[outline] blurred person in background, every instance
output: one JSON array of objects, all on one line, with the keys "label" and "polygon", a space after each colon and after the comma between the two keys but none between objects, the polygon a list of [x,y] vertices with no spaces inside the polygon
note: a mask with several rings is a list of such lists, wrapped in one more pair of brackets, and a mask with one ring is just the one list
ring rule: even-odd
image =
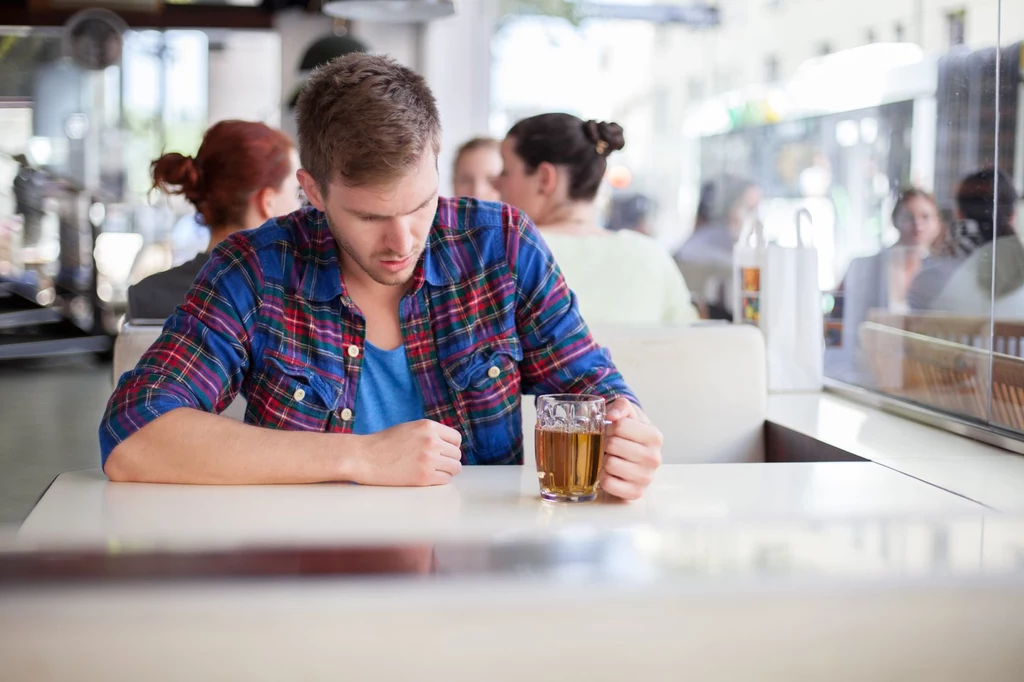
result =
[{"label": "blurred person in background", "polygon": [[500,150],[500,142],[494,138],[478,137],[468,141],[459,148],[456,154],[453,171],[453,189],[455,197],[471,197],[486,201],[500,201],[500,195],[497,188],[497,184],[502,168],[502,160]]},{"label": "blurred person in background", "polygon": [[714,219],[715,184],[709,180],[701,184],[694,224],[694,232],[708,224]]},{"label": "blurred person in background", "polygon": [[929,257],[933,256],[942,236],[943,224],[936,200],[930,193],[918,188],[910,188],[899,194],[890,218],[900,237],[894,245],[871,256],[853,259],[850,263],[845,276],[834,294],[836,305],[828,316],[830,320],[842,321],[841,331],[837,333],[837,343],[826,352],[826,364],[830,377],[861,383],[865,380],[863,372],[858,368],[859,328],[867,320],[872,309],[902,314],[908,311],[908,289]]},{"label": "blurred person in background", "polygon": [[983,169],[968,175],[957,188],[954,230],[950,236],[946,254],[929,260],[914,279],[907,296],[912,309],[959,313],[966,316],[987,316],[994,313],[995,317],[1005,319],[1024,319],[1024,249],[1015,227],[1017,195],[1012,180],[1007,174],[990,169]]},{"label": "blurred person in background", "polygon": [[695,292],[706,317],[732,320],[731,300],[733,248],[747,219],[755,215],[762,198],[761,188],[754,181],[726,175],[717,183],[706,183],[702,185],[694,231],[675,254],[675,259],[689,286]]},{"label": "blurred person in background", "polygon": [[668,253],[654,239],[633,230],[609,231],[599,224],[595,200],[607,167],[607,156],[625,146],[622,128],[618,124],[582,120],[566,113],[551,113],[524,119],[511,128],[501,146],[503,169],[499,185],[503,201],[525,212],[534,220],[578,299],[582,315],[590,324],[666,324],[689,323],[699,319],[684,280]]},{"label": "blurred person in background", "polygon": [[610,200],[608,223],[608,229],[615,231],[626,229],[654,237],[650,222],[654,207],[653,201],[647,196],[640,194],[632,194],[614,197]]},{"label": "blurred person in background", "polygon": [[211,233],[207,249],[188,262],[146,278],[128,289],[128,320],[164,320],[183,302],[188,290],[218,244],[234,233],[258,227],[271,218],[293,212],[301,207],[300,188],[296,175],[299,163],[297,151],[289,138],[282,132],[258,122],[231,120],[215,124],[206,133],[195,157],[174,153],[165,154],[151,164],[153,187],[169,194],[184,196],[194,207]]},{"label": "blurred person in background", "polygon": [[[916,187],[903,192],[897,200],[892,213],[892,222],[900,235],[896,244],[874,255],[852,260],[838,291],[843,295],[846,321],[863,321],[869,309],[878,308],[898,312],[907,311],[907,291],[927,258],[934,255],[937,244],[941,239],[943,225],[935,198],[929,193]],[[851,308],[851,301],[857,302]]]}]

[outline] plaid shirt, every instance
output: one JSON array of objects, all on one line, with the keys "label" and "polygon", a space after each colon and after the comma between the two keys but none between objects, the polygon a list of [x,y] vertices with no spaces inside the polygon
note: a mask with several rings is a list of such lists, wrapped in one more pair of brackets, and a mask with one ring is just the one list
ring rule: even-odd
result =
[{"label": "plaid shirt", "polygon": [[[180,406],[221,413],[240,392],[247,400],[245,423],[279,429],[351,433],[363,355],[366,322],[345,289],[336,245],[322,212],[306,209],[272,221],[257,230],[236,234],[217,247],[182,304],[166,322],[162,334],[133,370],[124,374],[110,399],[98,431],[103,462],[120,442],[158,417]],[[506,464],[523,463],[520,394],[587,393],[635,400],[604,349],[596,345],[559,270],[539,233],[526,216],[503,204],[441,198],[423,257],[400,304],[401,327],[410,370],[422,398],[425,416],[461,431],[464,464]]]}]

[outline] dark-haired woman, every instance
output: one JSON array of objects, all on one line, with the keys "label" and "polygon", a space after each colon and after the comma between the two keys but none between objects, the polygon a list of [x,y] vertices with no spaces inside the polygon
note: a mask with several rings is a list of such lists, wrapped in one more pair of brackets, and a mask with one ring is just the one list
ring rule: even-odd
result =
[{"label": "dark-haired woman", "polygon": [[180,304],[215,246],[235,232],[258,227],[271,218],[289,213],[301,207],[300,190],[296,175],[299,163],[297,153],[291,140],[282,132],[258,122],[231,120],[215,124],[206,133],[195,157],[174,153],[165,154],[151,164],[153,187],[169,194],[184,196],[195,208],[210,231],[208,250],[186,263],[144,279],[128,289],[128,319],[133,320],[164,320]]},{"label": "dark-haired woman", "polygon": [[956,218],[946,257],[934,259],[924,268],[913,282],[909,296],[912,308],[955,313],[971,316],[993,316],[1004,319],[1019,319],[1024,317],[1024,247],[1016,230],[1016,203],[1018,198],[1011,179],[1007,174],[988,169],[973,172],[961,181],[956,193]]},{"label": "dark-haired woman", "polygon": [[559,265],[571,290],[577,295],[583,318],[593,324],[676,324],[699,319],[683,279],[671,256],[654,240],[633,230],[609,231],[599,224],[595,200],[607,167],[607,156],[624,147],[623,129],[616,124],[582,120],[569,114],[555,113],[526,118],[511,128],[502,144],[503,169],[499,184],[503,201],[521,209],[535,222]]}]

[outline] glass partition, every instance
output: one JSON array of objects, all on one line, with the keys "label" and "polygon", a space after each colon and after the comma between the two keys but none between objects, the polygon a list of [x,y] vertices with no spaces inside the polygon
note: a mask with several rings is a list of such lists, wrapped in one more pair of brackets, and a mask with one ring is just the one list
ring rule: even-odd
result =
[{"label": "glass partition", "polygon": [[625,127],[627,150],[611,163],[605,198],[642,193],[652,200],[651,230],[674,255],[705,316],[732,319],[732,248],[746,219],[757,215],[770,242],[793,243],[799,209],[810,211],[819,259],[819,286],[823,298],[826,377],[981,423],[1024,431],[1024,283],[1024,249],[1014,219],[1024,185],[1024,120],[1021,77],[1024,7],[996,0],[969,0],[952,9],[927,3],[846,2],[842,0],[724,0],[712,21],[651,10],[648,22],[551,12],[552,3],[517,3],[547,8],[546,16],[511,14],[501,23],[494,42],[493,133],[500,136],[517,118],[556,107],[587,118],[614,119]]}]

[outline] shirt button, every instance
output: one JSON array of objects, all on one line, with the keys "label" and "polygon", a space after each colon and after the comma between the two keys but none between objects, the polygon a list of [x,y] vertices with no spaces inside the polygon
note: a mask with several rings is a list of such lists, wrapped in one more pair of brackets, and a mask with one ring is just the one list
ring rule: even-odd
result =
[{"label": "shirt button", "polygon": [[352,420],[353,416],[352,410],[348,408],[344,408],[340,413],[340,416],[342,420],[347,422]]},{"label": "shirt button", "polygon": [[347,350],[348,357],[354,358],[358,357],[359,353],[359,348],[355,345],[350,345]]},{"label": "shirt button", "polygon": [[305,398],[306,392],[301,388],[297,388],[293,394],[294,401],[301,402]]},{"label": "shirt button", "polygon": [[500,369],[496,365],[489,368],[487,373],[490,378],[495,379],[499,377],[501,373]]}]

